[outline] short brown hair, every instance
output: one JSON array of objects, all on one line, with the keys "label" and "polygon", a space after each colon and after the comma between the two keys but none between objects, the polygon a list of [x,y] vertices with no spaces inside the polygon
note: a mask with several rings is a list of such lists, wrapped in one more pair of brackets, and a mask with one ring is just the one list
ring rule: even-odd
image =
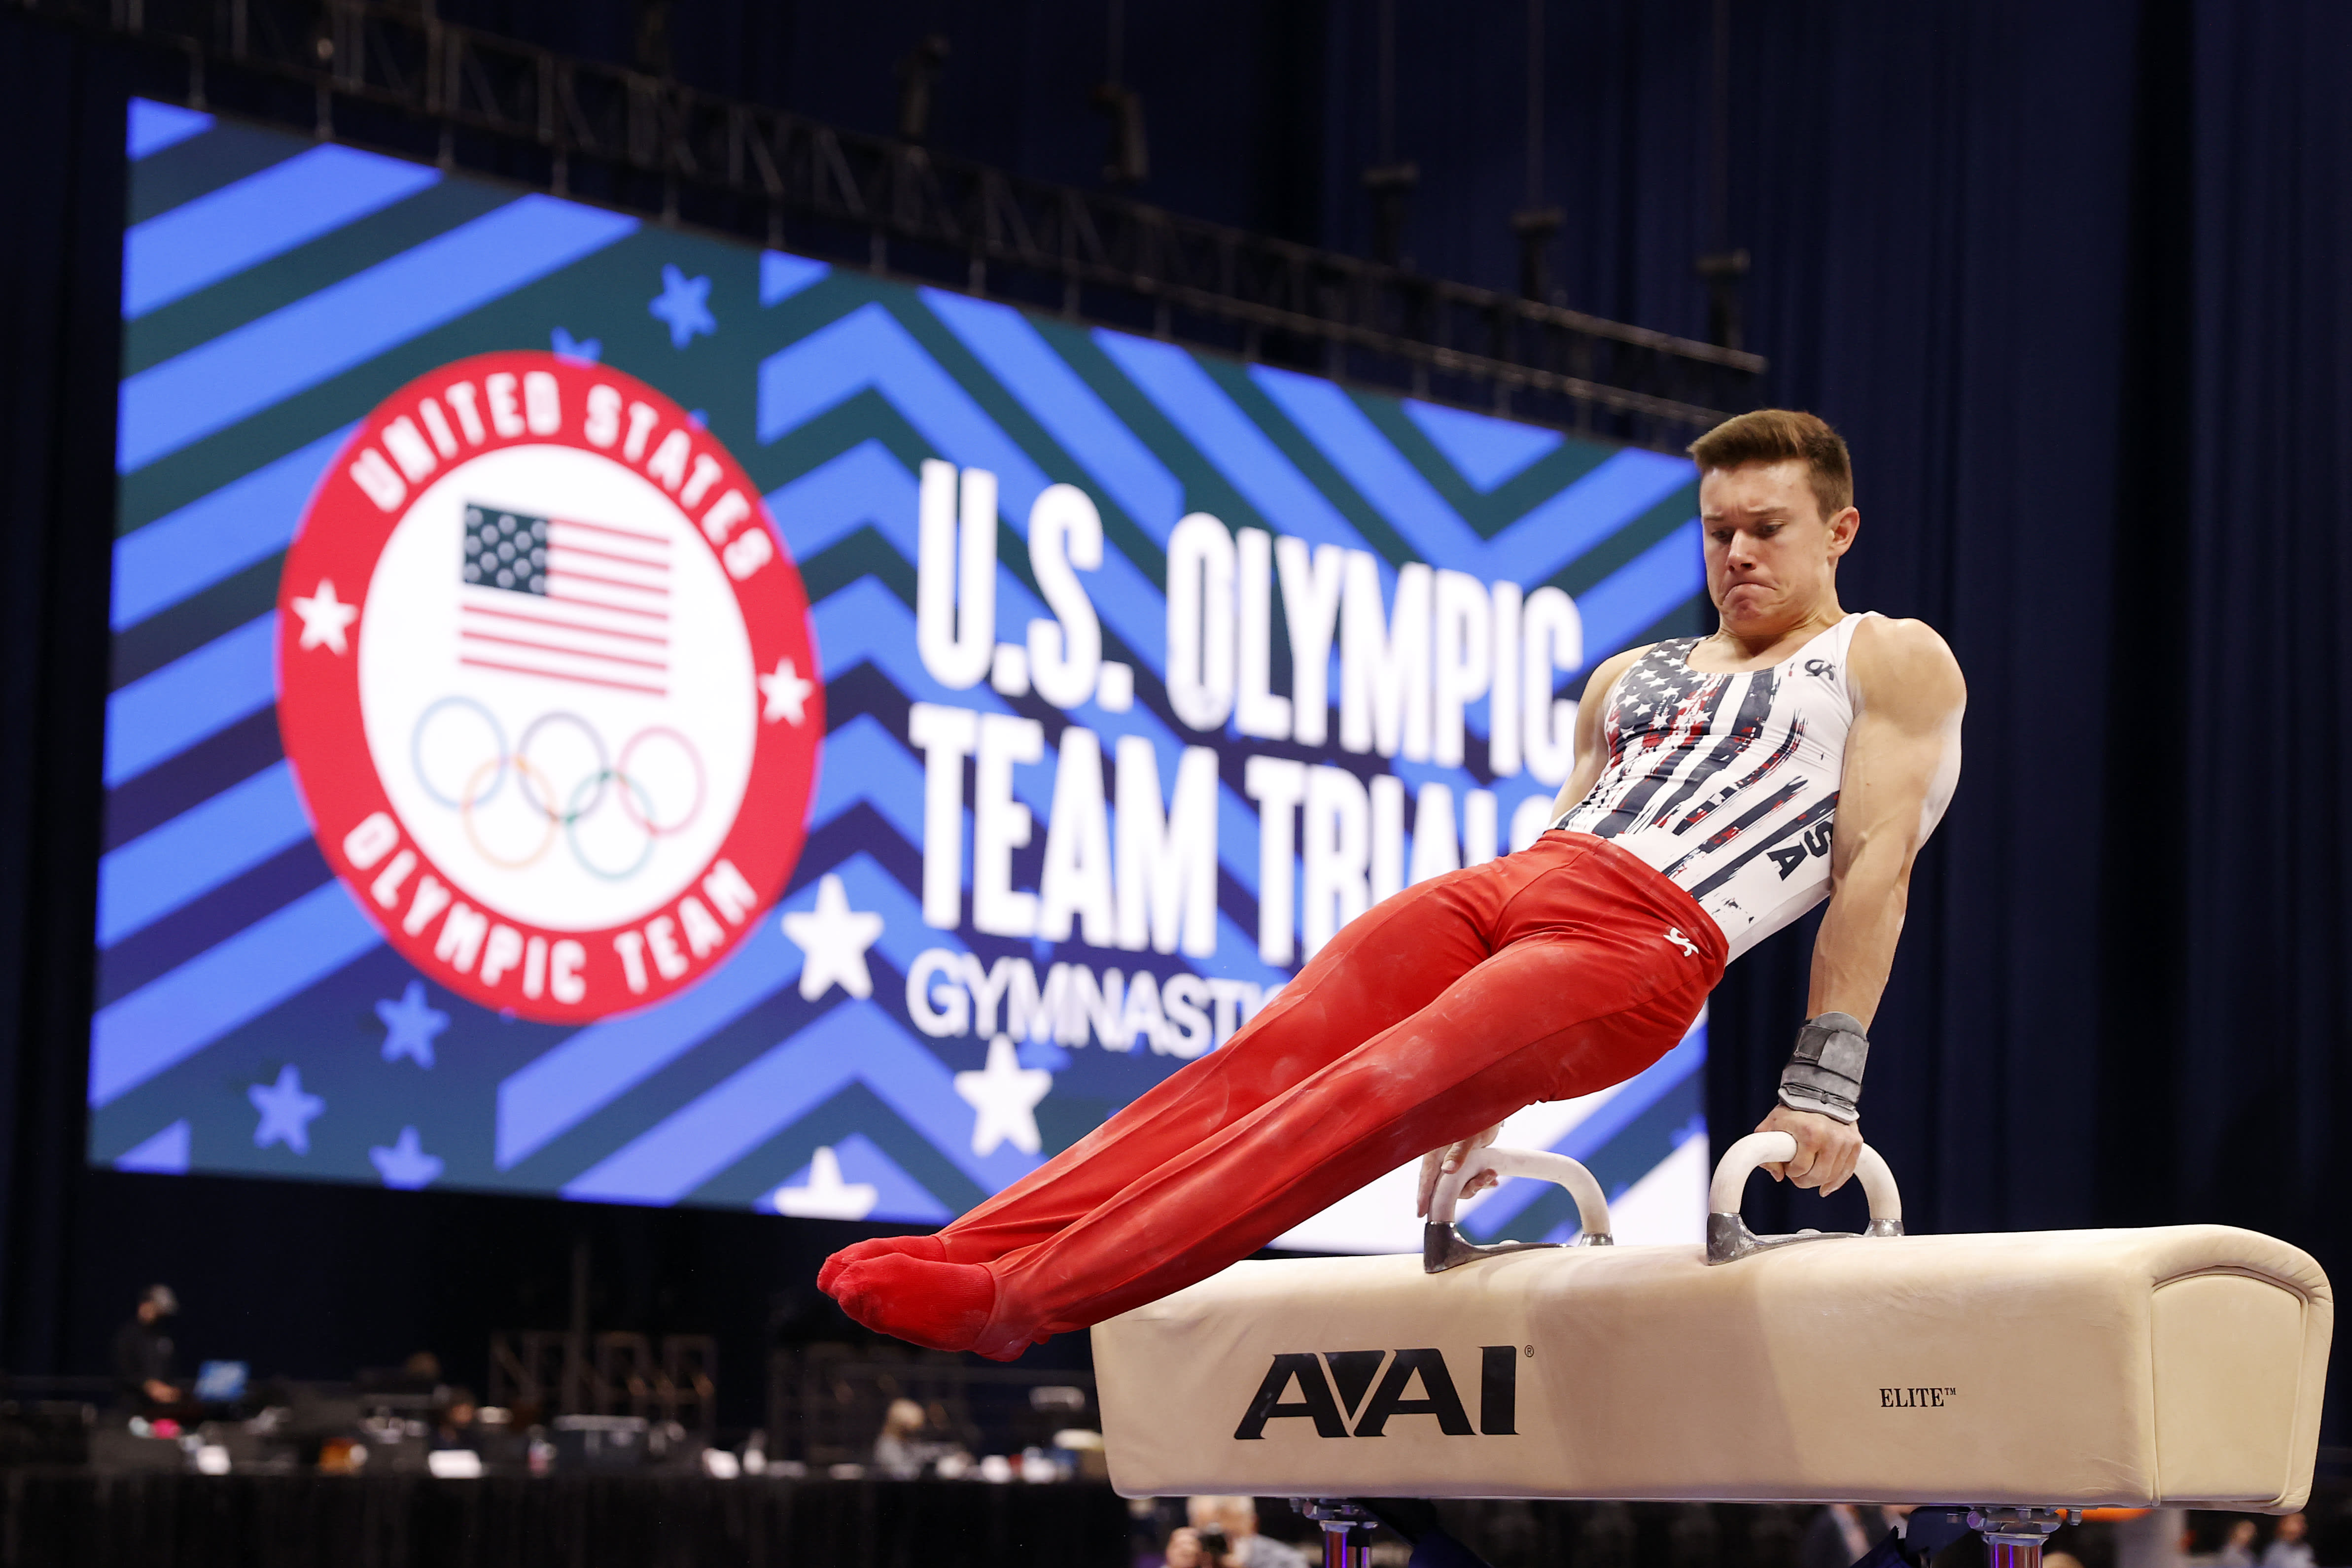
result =
[{"label": "short brown hair", "polygon": [[1686,449],[1703,471],[1795,459],[1808,464],[1811,486],[1824,522],[1853,505],[1853,488],[1851,461],[1846,444],[1832,426],[1812,413],[1794,410],[1763,409],[1735,416],[1706,433]]}]

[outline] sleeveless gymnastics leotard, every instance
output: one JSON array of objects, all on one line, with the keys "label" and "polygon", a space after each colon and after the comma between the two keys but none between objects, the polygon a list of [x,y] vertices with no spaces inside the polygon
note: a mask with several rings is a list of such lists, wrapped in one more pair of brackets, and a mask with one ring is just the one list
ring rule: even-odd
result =
[{"label": "sleeveless gymnastics leotard", "polygon": [[[1601,838],[1636,855],[1692,895],[1722,931],[1731,958],[1812,908],[1830,893],[1831,850],[1846,737],[1857,710],[1849,671],[1851,643],[1867,613],[1850,614],[1772,666],[1739,674],[1696,671],[1686,661],[1700,639],[1681,637],[1656,644],[1633,662],[1602,698],[1608,762],[1594,788],[1553,826]],[[1950,796],[1948,781],[1928,800],[1925,827],[1932,831]]]}]

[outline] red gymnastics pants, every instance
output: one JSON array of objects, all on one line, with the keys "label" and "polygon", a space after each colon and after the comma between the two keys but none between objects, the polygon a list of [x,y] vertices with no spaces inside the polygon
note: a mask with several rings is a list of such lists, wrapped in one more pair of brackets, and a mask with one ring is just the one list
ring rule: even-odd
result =
[{"label": "red gymnastics pants", "polygon": [[862,1322],[920,1343],[1009,1358],[1035,1340],[1097,1322],[1195,1282],[1249,1255],[1368,1182],[1432,1149],[1475,1134],[1529,1103],[1591,1093],[1636,1074],[1681,1040],[1723,969],[1719,929],[1687,894],[1631,853],[1593,836],[1551,831],[1526,851],[1430,880],[1383,901],[1345,927],[1227,1044],[1175,1072],[1061,1155],[933,1236],[864,1242],[830,1260],[821,1282]]}]

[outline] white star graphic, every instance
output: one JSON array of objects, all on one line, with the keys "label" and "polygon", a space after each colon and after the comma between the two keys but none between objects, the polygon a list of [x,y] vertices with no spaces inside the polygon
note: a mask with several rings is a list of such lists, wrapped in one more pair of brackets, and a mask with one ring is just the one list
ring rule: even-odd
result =
[{"label": "white star graphic", "polygon": [[321,580],[316,593],[309,597],[297,596],[289,601],[303,623],[299,647],[306,650],[324,644],[338,655],[347,653],[346,631],[360,614],[360,606],[340,601],[331,580]]},{"label": "white star graphic", "polygon": [[249,1085],[248,1100],[261,1115],[253,1139],[257,1147],[265,1147],[275,1142],[282,1142],[299,1155],[309,1152],[308,1124],[324,1111],[324,1099],[303,1090],[299,1071],[293,1064],[286,1064],[272,1085]]},{"label": "white star graphic", "polygon": [[814,683],[798,674],[793,660],[787,657],[781,659],[774,673],[757,676],[757,680],[765,699],[763,722],[773,722],[782,716],[796,727],[803,722],[805,701],[814,689]]},{"label": "white star graphic", "polygon": [[864,955],[883,933],[885,921],[880,915],[852,910],[839,875],[827,872],[820,881],[815,907],[812,912],[782,914],[780,921],[784,934],[803,949],[805,956],[798,990],[804,1000],[816,1001],[835,982],[852,998],[870,998],[875,988]]},{"label": "white star graphic", "polygon": [[375,1013],[387,1030],[382,1048],[383,1060],[390,1062],[407,1055],[421,1067],[430,1070],[435,1064],[434,1039],[449,1025],[449,1015],[428,1007],[424,982],[411,978],[398,1002],[380,998],[374,1005]]},{"label": "white star graphic", "polygon": [[1000,1033],[990,1043],[984,1070],[954,1074],[955,1092],[977,1111],[971,1147],[975,1155],[987,1155],[1007,1140],[1024,1152],[1036,1155],[1043,1144],[1033,1110],[1050,1091],[1053,1074],[1045,1069],[1022,1069],[1012,1038]]},{"label": "white star graphic", "polygon": [[418,1131],[412,1125],[404,1125],[395,1145],[371,1146],[370,1156],[386,1187],[404,1189],[420,1189],[439,1176],[445,1166],[445,1161],[422,1150]]},{"label": "white star graphic", "polygon": [[769,1205],[778,1213],[793,1217],[863,1219],[870,1213],[878,1200],[878,1189],[875,1185],[845,1183],[837,1155],[831,1146],[820,1146],[813,1151],[804,1186],[780,1186],[770,1195]]}]

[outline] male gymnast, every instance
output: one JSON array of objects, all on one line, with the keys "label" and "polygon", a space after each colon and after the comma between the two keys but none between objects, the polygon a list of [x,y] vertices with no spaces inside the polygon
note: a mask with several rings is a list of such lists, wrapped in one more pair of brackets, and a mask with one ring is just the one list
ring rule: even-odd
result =
[{"label": "male gymnast", "polygon": [[1714,633],[1625,651],[1594,670],[1576,722],[1577,764],[1557,800],[1555,823],[1525,851],[1421,883],[1381,902],[1338,933],[1227,1045],[1178,1071],[1055,1158],[934,1235],[869,1239],[833,1255],[818,1281],[860,1322],[921,1345],[1010,1360],[1051,1334],[1087,1326],[1210,1276],[1418,1154],[1423,1212],[1438,1179],[1528,1103],[1585,1095],[1634,1076],[1683,1038],[1729,959],[1828,898],[1812,956],[1809,1014],[1763,1129],[1790,1132],[1798,1150],[1773,1176],[1830,1192],[1848,1179],[1862,1148],[1857,1106],[1873,1019],[1904,920],[1910,870],[1957,782],[1965,683],[1942,638],[1923,623],[1843,611],[1835,571],[1859,529],[1847,447],[1827,423],[1805,413],[1769,409],[1733,418],[1694,443]]}]

